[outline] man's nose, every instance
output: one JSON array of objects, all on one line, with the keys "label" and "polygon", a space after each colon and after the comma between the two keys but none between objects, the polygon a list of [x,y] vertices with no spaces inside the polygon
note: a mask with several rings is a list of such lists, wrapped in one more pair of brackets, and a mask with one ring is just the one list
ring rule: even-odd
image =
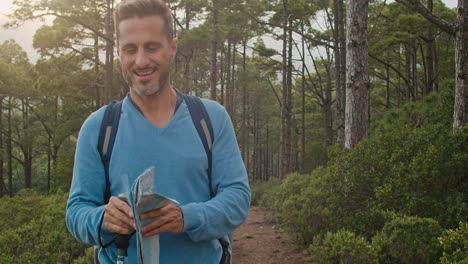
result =
[{"label": "man's nose", "polygon": [[138,51],[136,55],[135,62],[136,66],[143,68],[148,65],[149,61],[149,59],[145,51],[143,50],[139,51]]}]

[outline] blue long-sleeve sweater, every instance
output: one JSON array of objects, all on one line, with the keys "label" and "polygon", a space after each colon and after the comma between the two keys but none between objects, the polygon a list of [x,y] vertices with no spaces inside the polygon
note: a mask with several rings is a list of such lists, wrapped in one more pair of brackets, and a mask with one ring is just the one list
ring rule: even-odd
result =
[{"label": "blue long-sleeve sweater", "polygon": [[[127,96],[123,101],[121,117],[112,155],[109,171],[112,197],[125,192],[138,175],[152,165],[156,168],[155,190],[164,196],[173,198],[179,202],[184,216],[184,232],[178,235],[167,233],[160,234],[160,264],[195,263],[211,264],[219,263],[221,255],[221,247],[217,239],[230,233],[244,221],[248,213],[250,202],[250,194],[247,175],[240,153],[230,118],[222,106],[211,100],[202,100],[209,114],[213,128],[214,138],[212,149],[212,174],[213,188],[217,195],[211,201],[207,173],[208,161],[203,145],[191,119],[187,106],[183,101],[169,123],[162,128],[157,128],[142,115]],[[89,116],[82,126],[78,139],[72,183],[67,208],[66,223],[73,236],[87,244],[98,245],[98,233],[99,221],[104,211],[105,174],[97,147],[98,136],[105,106]],[[115,263],[117,253],[116,246],[112,245],[100,251],[99,258],[101,263]],[[127,263],[137,263],[135,235],[132,237],[128,251]],[[104,242],[112,240],[113,236],[102,227],[100,236]]]}]

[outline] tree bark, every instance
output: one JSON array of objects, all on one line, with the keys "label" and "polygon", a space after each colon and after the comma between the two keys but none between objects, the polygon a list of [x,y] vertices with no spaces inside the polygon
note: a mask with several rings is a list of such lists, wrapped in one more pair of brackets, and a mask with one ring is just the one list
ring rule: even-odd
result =
[{"label": "tree bark", "polygon": [[[302,73],[301,94],[301,150],[300,169],[302,173],[304,171],[305,153],[305,66],[306,68],[305,59],[305,39],[306,38],[302,37]],[[304,28],[304,23],[301,23],[301,31],[304,36],[305,31]]]},{"label": "tree bark", "polygon": [[324,64],[326,71],[326,82],[324,102],[323,106],[324,116],[324,126],[325,130],[324,137],[324,144],[325,148],[326,148],[333,144],[333,129],[332,106],[332,75],[330,67],[331,65],[331,57],[330,50],[326,47],[327,55],[327,62],[328,63]]},{"label": "tree bark", "polygon": [[242,149],[242,157],[245,162],[246,157],[247,133],[246,120],[247,122],[247,79],[246,52],[247,40],[243,41],[243,65],[242,94],[242,126],[241,130],[242,136],[241,140],[242,144],[241,143]]},{"label": "tree bark", "polygon": [[288,168],[287,173],[290,173],[295,170],[297,160],[294,155],[295,151],[293,148],[296,144],[293,145],[293,138],[292,133],[293,129],[292,112],[292,75],[293,65],[292,61],[293,39],[293,23],[292,18],[288,15],[289,19],[288,20],[289,25],[288,28],[288,41],[287,39],[288,47],[288,52],[287,59],[288,57],[287,76],[287,115],[286,124],[287,128],[286,132],[287,134],[287,138],[288,150],[290,159]]},{"label": "tree bark", "polygon": [[9,187],[8,185],[9,192],[9,196],[12,197],[14,193],[13,190],[12,169],[12,160],[13,156],[12,151],[12,100],[11,96],[9,97],[8,98],[8,118],[7,123],[8,121],[7,134],[7,165],[8,181]]},{"label": "tree bark", "polygon": [[346,93],[346,37],[344,29],[345,22],[344,19],[344,15],[343,0],[334,0],[333,4],[334,6],[334,12],[335,18],[334,22],[335,30],[335,54],[336,88],[336,119],[337,141],[338,145],[344,146],[345,132],[345,115]]},{"label": "tree bark", "polygon": [[282,94],[281,117],[281,122],[280,145],[280,155],[279,174],[280,178],[284,178],[287,174],[289,170],[290,154],[290,137],[289,139],[290,132],[290,128],[288,102],[289,93],[288,90],[288,58],[287,60],[288,52],[288,14],[289,16],[288,7],[288,0],[283,0],[283,50],[282,54],[283,58],[283,67],[282,72],[283,76],[282,81]]},{"label": "tree bark", "polygon": [[213,8],[212,13],[212,17],[211,40],[211,72],[210,93],[210,97],[212,100],[216,100],[216,95],[217,73],[217,41],[218,7],[218,0],[212,0]]},{"label": "tree bark", "polygon": [[94,61],[95,81],[95,90],[96,96],[95,100],[96,100],[95,108],[98,109],[101,104],[101,89],[100,80],[99,67],[100,63],[99,58],[99,51],[100,53],[99,46],[99,38],[97,34],[95,34],[94,37]]},{"label": "tree bark", "polygon": [[23,126],[23,131],[24,135],[22,149],[23,154],[24,174],[25,184],[25,188],[32,188],[32,139],[30,135],[29,117],[28,110],[28,105],[29,101],[27,97],[22,100],[22,104]]},{"label": "tree bark", "polygon": [[232,58],[231,71],[232,69],[231,75],[230,88],[229,86],[230,92],[230,99],[229,97],[230,102],[229,102],[231,109],[230,115],[233,125],[236,126],[236,114],[235,116],[236,111],[236,107],[234,103],[235,92],[235,88],[236,68],[236,44],[235,40],[232,44]]},{"label": "tree bark", "polygon": [[230,90],[231,84],[231,72],[232,74],[231,67],[231,46],[232,48],[231,40],[228,40],[228,44],[226,68],[226,86],[225,105],[226,110],[231,116],[232,111],[230,103],[231,99],[231,88]]},{"label": "tree bark", "polygon": [[468,0],[458,0],[458,6],[456,34],[456,48],[455,52],[456,62],[456,85],[454,109],[454,119],[453,130],[456,132],[468,124]]},{"label": "tree bark", "polygon": [[219,97],[220,99],[220,103],[223,105],[225,105],[225,60],[224,43],[220,44],[221,48],[220,54],[221,52],[220,61],[220,93]]},{"label": "tree bark", "polygon": [[113,38],[114,30],[112,16],[113,4],[113,0],[106,0],[107,8],[105,23],[105,30],[107,38],[106,45],[106,57],[105,88],[105,97],[106,103],[110,102],[112,99],[113,75],[114,51],[114,44],[112,40]]},{"label": "tree bark", "polygon": [[[433,25],[429,24],[426,34],[426,83],[424,87],[423,93],[423,97],[429,94],[433,89],[434,77],[434,40]],[[433,7],[433,0],[427,0],[427,7],[432,13]]]},{"label": "tree bark", "polygon": [[368,128],[369,116],[368,109],[369,87],[368,64],[368,33],[367,29],[368,13],[368,0],[349,0],[347,10],[346,59],[346,96],[345,129],[345,148],[353,148],[359,142],[368,138]]}]

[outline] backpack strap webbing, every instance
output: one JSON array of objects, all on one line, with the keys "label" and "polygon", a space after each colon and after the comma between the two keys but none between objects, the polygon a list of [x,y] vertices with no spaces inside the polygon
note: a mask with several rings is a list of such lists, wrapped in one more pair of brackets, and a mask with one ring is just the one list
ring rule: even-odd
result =
[{"label": "backpack strap webbing", "polygon": [[[214,139],[213,131],[210,119],[207,111],[201,99],[195,96],[183,94],[184,99],[190,112],[193,123],[196,129],[203,144],[208,160],[208,168],[207,173],[209,182],[210,198],[214,198],[216,194],[213,189],[212,182],[212,177],[211,173],[212,165],[212,146]],[[222,258],[219,264],[231,264],[231,254],[229,250],[229,244],[228,240],[223,237],[218,239],[223,251]]]},{"label": "backpack strap webbing", "polygon": [[202,142],[207,156],[208,162],[208,172],[207,170],[210,194],[210,198],[213,198],[216,194],[213,189],[212,182],[211,170],[212,166],[212,152],[211,150],[213,141],[214,141],[212,125],[207,111],[203,103],[199,97],[183,94],[183,97],[186,103],[192,119],[194,125],[197,131]]},{"label": "backpack strap webbing", "polygon": [[101,157],[102,162],[104,166],[106,182],[104,197],[105,204],[107,204],[110,198],[109,166],[116,135],[118,129],[120,118],[122,103],[122,101],[111,101],[108,105],[105,111],[100,130],[98,142],[98,150]]}]

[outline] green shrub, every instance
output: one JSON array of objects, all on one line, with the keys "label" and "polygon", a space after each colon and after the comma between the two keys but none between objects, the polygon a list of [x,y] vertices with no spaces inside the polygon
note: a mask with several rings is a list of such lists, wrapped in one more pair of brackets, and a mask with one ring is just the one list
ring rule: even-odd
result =
[{"label": "green shrub", "polygon": [[390,143],[395,146],[386,150],[391,172],[391,176],[387,178],[383,184],[375,189],[376,201],[382,209],[396,211],[408,215],[414,215],[436,219],[443,227],[450,228],[456,226],[460,220],[467,219],[468,215],[468,207],[466,203],[468,182],[468,131],[464,131],[454,136],[451,131],[434,128],[401,128],[396,131],[379,136],[378,141],[386,144]]},{"label": "green shrub", "polygon": [[0,201],[0,210],[9,213],[1,216],[0,223],[13,223],[11,228],[3,229],[0,235],[0,263],[71,263],[72,260],[83,254],[83,251],[87,246],[75,240],[70,234],[65,225],[65,207],[67,198],[67,194],[60,194],[45,196],[39,195],[27,190],[23,190],[12,198],[2,198]]},{"label": "green shrub", "polygon": [[269,208],[273,208],[276,198],[276,193],[279,192],[281,181],[276,179],[260,182],[254,182],[250,184],[251,192],[251,204],[254,205],[261,206]]},{"label": "green shrub", "polygon": [[387,161],[387,154],[386,147],[375,141],[370,140],[361,143],[351,150],[332,149],[330,154],[332,158],[327,169],[327,175],[320,184],[323,191],[327,199],[328,208],[331,214],[330,219],[331,232],[344,228],[358,234],[363,235],[369,239],[383,227],[383,220],[379,213],[378,206],[375,202],[375,189],[391,176],[390,164]]},{"label": "green shrub", "polygon": [[418,263],[436,263],[440,257],[441,253],[441,247],[438,241],[438,237],[442,234],[442,230],[438,223],[433,219],[408,216],[393,216],[393,219],[386,223],[383,228],[373,239],[373,245],[379,257],[380,263],[403,263],[407,264]]},{"label": "green shrub", "polygon": [[344,229],[342,229],[335,233],[328,232],[324,235],[319,235],[314,238],[314,242],[309,248],[312,258],[312,260],[318,263],[328,264],[341,263],[354,264],[352,263],[361,264],[366,264],[377,263],[375,253],[370,245],[364,237],[358,236],[351,232]]},{"label": "green shrub", "polygon": [[448,230],[444,232],[443,236],[439,238],[443,251],[442,256],[440,260],[442,264],[456,263],[459,264],[468,264],[468,222],[460,222],[458,228],[454,230]]},{"label": "green shrub", "polygon": [[307,245],[311,242],[314,236],[324,230],[329,218],[329,213],[326,204],[327,198],[322,191],[319,183],[321,178],[326,177],[324,168],[318,168],[311,174],[294,174],[290,175],[286,178],[281,186],[280,191],[276,194],[275,211],[278,222],[283,229],[287,230],[295,241]]},{"label": "green shrub", "polygon": [[75,264],[85,264],[94,263],[94,247],[92,246],[93,247],[88,247],[85,251],[83,256],[81,256],[72,263]]}]

